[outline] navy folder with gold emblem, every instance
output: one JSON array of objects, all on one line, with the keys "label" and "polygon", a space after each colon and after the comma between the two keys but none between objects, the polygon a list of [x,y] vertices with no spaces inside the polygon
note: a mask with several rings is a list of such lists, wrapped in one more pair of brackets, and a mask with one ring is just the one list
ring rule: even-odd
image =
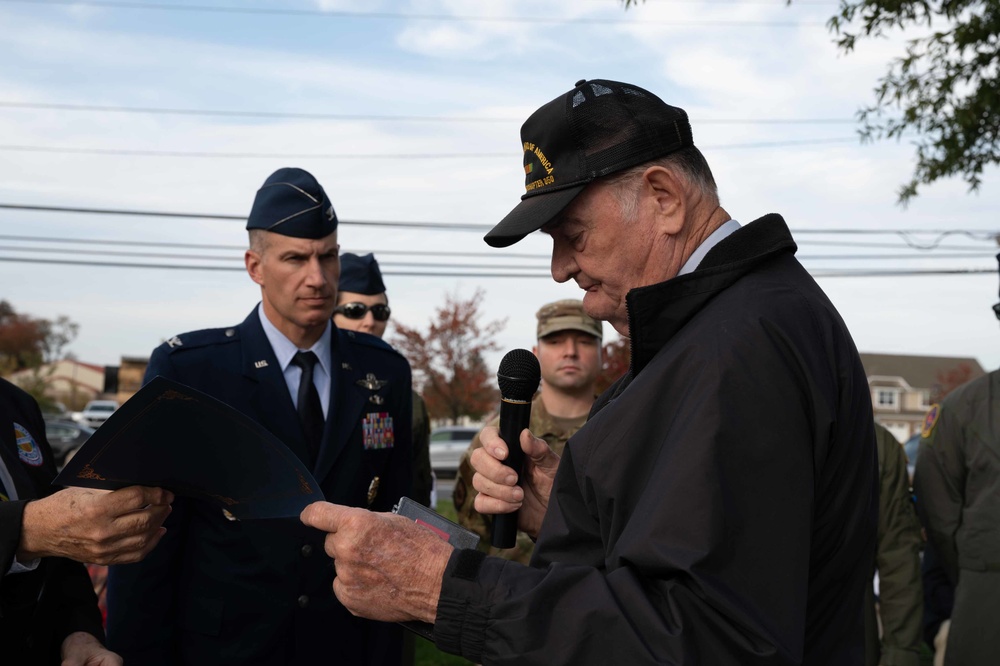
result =
[{"label": "navy folder with gold emblem", "polygon": [[178,495],[198,498],[215,503],[237,519],[296,517],[310,503],[324,499],[318,484],[306,467],[292,451],[261,425],[225,403],[183,384],[157,376],[115,411],[85,443],[54,480],[54,484],[112,490],[134,485],[162,487]]}]

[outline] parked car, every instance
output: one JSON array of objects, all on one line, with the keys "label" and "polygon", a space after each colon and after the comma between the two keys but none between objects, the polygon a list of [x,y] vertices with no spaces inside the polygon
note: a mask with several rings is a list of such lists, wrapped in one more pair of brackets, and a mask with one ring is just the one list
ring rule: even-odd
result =
[{"label": "parked car", "polygon": [[430,461],[433,472],[442,477],[452,477],[456,475],[462,454],[466,451],[473,438],[478,434],[480,428],[465,426],[446,426],[432,430],[430,437]]},{"label": "parked car", "polygon": [[93,400],[88,402],[84,409],[80,414],[79,422],[92,428],[96,428],[103,424],[119,406],[116,401],[108,400]]},{"label": "parked car", "polygon": [[45,426],[46,438],[52,448],[55,465],[61,469],[84,443],[95,431],[87,426],[73,421],[62,419],[45,419]]}]

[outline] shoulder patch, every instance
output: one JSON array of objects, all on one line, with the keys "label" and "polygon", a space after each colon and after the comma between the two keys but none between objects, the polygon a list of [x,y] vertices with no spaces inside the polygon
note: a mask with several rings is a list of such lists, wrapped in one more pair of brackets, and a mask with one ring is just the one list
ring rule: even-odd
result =
[{"label": "shoulder patch", "polygon": [[180,334],[167,339],[161,346],[168,354],[184,350],[232,342],[239,339],[239,333],[237,328],[235,326],[226,328],[204,329]]},{"label": "shoulder patch", "polygon": [[940,406],[937,404],[933,404],[925,416],[921,432],[921,436],[924,438],[928,438],[932,433],[938,419],[940,411]]},{"label": "shoulder patch", "polygon": [[37,443],[29,431],[23,426],[15,422],[13,424],[14,433],[19,459],[24,463],[30,466],[35,467],[42,465],[43,461],[42,453]]}]

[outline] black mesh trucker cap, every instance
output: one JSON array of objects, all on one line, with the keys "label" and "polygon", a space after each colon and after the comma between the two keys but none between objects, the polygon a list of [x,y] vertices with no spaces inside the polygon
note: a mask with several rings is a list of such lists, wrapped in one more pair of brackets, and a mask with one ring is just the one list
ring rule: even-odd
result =
[{"label": "black mesh trucker cap", "polygon": [[521,129],[526,192],[517,206],[485,236],[485,242],[494,247],[505,247],[515,243],[552,220],[593,180],[654,159],[693,145],[690,123],[684,110],[668,105],[655,95],[634,85],[606,80],[584,80],[577,83],[575,88],[544,105],[528,118]]}]

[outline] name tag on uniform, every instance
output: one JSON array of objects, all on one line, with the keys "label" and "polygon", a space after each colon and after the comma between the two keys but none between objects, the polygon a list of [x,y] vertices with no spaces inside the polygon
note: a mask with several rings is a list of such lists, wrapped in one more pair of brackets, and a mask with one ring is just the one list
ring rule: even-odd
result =
[{"label": "name tag on uniform", "polygon": [[363,445],[365,450],[375,450],[391,448],[394,446],[394,433],[392,416],[385,412],[372,412],[367,414],[363,420]]}]

